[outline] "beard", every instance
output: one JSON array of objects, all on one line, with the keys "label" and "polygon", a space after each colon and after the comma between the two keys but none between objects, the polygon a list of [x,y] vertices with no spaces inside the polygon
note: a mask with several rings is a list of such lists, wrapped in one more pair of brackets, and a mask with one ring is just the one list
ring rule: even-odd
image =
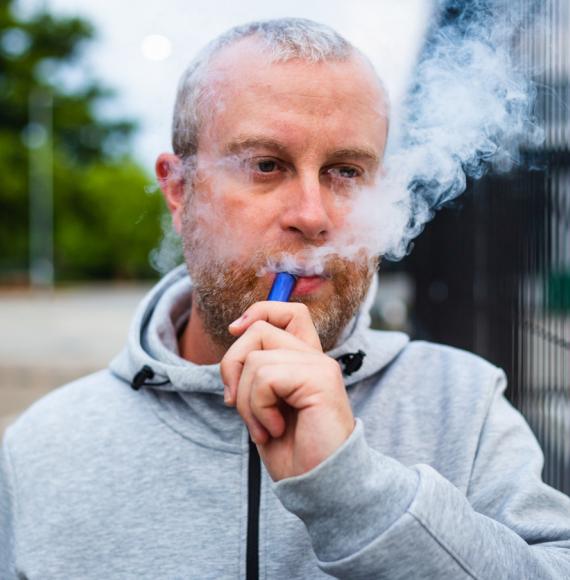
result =
[{"label": "beard", "polygon": [[[279,249],[263,252],[257,252],[247,260],[223,259],[209,241],[224,238],[205,234],[203,225],[192,218],[190,211],[184,211],[182,223],[182,238],[185,261],[192,281],[192,298],[195,303],[205,329],[214,342],[226,350],[238,339],[228,332],[228,325],[238,318],[254,303],[266,300],[270,289],[270,280],[258,274],[270,263],[275,263],[275,257],[283,254],[299,256],[302,264],[304,254],[308,254],[318,246],[306,245],[302,247]],[[292,297],[290,301],[304,303],[309,310],[324,352],[331,350],[337,342],[342,332],[354,316],[365,298],[378,264],[378,258],[371,258],[363,252],[354,260],[349,260],[333,255],[322,261],[324,276],[332,283],[332,291],[323,296],[317,294]]]}]

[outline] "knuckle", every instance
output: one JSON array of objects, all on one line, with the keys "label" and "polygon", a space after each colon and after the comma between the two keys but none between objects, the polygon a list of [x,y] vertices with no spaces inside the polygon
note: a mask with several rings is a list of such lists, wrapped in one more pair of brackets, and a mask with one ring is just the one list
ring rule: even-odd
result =
[{"label": "knuckle", "polygon": [[245,366],[252,367],[254,368],[260,365],[263,353],[259,351],[251,351],[246,355],[244,363]]},{"label": "knuckle", "polygon": [[252,415],[259,416],[260,412],[260,403],[257,397],[253,396],[252,397],[250,402],[250,406]]},{"label": "knuckle", "polygon": [[272,373],[271,368],[267,366],[259,366],[255,372],[255,382],[257,385],[262,384],[267,384],[271,381]]},{"label": "knuckle", "polygon": [[262,333],[268,324],[264,321],[262,320],[258,320],[253,323],[252,324],[250,328],[253,330],[258,333]]}]

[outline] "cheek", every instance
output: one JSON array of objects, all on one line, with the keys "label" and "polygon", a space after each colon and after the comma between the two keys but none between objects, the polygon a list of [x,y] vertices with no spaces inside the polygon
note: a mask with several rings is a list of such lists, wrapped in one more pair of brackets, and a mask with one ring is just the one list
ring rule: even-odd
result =
[{"label": "cheek", "polygon": [[238,234],[246,238],[257,236],[260,241],[270,236],[277,228],[281,211],[276,199],[269,194],[264,196],[246,195],[233,197],[226,200],[224,204],[224,216],[227,223],[232,225],[232,229]]},{"label": "cheek", "polygon": [[220,203],[216,208],[211,205],[200,207],[201,219],[195,224],[197,228],[195,232],[199,244],[213,257],[223,262],[236,261],[245,263],[267,245],[269,224],[265,220],[266,213],[252,204],[236,203],[227,199],[225,203]]},{"label": "cheek", "polygon": [[352,226],[350,218],[354,205],[354,201],[348,197],[335,196],[332,202],[330,212],[331,221],[333,225],[333,236],[335,232],[341,232],[351,228]]}]

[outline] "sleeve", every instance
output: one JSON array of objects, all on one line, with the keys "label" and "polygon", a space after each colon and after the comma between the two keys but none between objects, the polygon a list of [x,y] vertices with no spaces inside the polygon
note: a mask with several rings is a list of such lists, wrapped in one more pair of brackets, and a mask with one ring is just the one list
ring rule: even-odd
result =
[{"label": "sleeve", "polygon": [[9,461],[6,441],[4,438],[4,442],[0,452],[0,578],[3,580],[16,580],[17,576],[14,569],[14,542],[13,519],[13,505],[14,501],[13,492],[13,488],[10,480]]},{"label": "sleeve", "polygon": [[368,447],[360,418],[351,437],[333,455],[308,473],[273,483],[273,489],[285,507],[305,522],[321,570],[337,578],[402,580],[410,578],[440,579],[513,580],[529,579],[554,580],[570,577],[570,498],[548,486],[541,480],[542,452],[525,420],[504,398],[505,379],[502,371],[497,379],[493,398],[481,432],[467,494],[461,492],[433,468],[422,464],[408,467]]}]

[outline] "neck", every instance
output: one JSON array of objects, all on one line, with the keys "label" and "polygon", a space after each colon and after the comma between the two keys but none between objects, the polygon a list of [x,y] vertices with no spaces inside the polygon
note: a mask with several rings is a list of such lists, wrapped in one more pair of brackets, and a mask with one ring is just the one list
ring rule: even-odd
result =
[{"label": "neck", "polygon": [[179,341],[179,350],[181,357],[196,364],[202,365],[215,364],[221,361],[225,353],[225,349],[221,346],[214,342],[210,336],[206,331],[199,311],[196,306],[196,302],[192,301],[191,311],[188,323]]}]

